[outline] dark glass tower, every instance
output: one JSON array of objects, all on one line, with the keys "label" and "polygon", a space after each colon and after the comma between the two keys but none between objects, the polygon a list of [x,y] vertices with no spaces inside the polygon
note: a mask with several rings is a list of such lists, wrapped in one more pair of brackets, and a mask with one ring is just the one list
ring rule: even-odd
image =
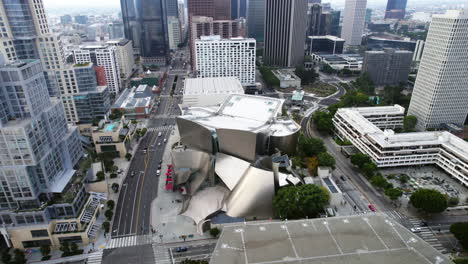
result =
[{"label": "dark glass tower", "polygon": [[231,19],[244,18],[248,17],[247,16],[247,0],[231,0]]},{"label": "dark glass tower", "polygon": [[404,19],[406,11],[407,0],[388,0],[386,9],[385,18],[386,19]]},{"label": "dark glass tower", "polygon": [[143,63],[146,64],[165,64],[167,61],[167,57],[169,49],[168,47],[167,26],[166,27],[167,19],[166,0],[121,0],[122,15],[124,23],[124,29],[126,38],[132,40],[134,44],[134,48],[138,51]]},{"label": "dark glass tower", "polygon": [[265,0],[248,0],[247,21],[247,25],[248,37],[255,38],[259,42],[263,42],[264,40],[265,17]]}]

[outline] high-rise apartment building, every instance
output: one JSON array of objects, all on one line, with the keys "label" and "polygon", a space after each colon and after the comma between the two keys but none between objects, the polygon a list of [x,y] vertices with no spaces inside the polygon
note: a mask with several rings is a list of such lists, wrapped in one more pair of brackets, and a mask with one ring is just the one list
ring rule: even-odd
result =
[{"label": "high-rise apartment building", "polygon": [[[0,135],[0,177],[2,181],[2,187],[0,191],[0,209],[11,210],[39,208],[42,202],[41,195],[48,197],[54,193],[61,193],[74,174],[73,168],[83,154],[76,127],[68,127],[61,101],[50,99],[40,61],[27,61],[18,61],[0,66]],[[44,215],[39,218],[44,222]]]},{"label": "high-rise apartment building", "polygon": [[255,71],[256,43],[255,39],[236,38],[228,39],[221,39],[220,36],[202,36],[201,39],[195,41],[195,61],[197,77],[201,78],[212,77],[237,77],[242,85],[255,84]]},{"label": "high-rise apartment building", "polygon": [[259,42],[264,42],[265,18],[265,0],[248,0],[247,18],[247,22],[248,38],[255,38]]},{"label": "high-rise apartment building", "polygon": [[132,45],[132,41],[127,39],[120,39],[116,40],[111,40],[106,42],[107,45],[116,47],[117,60],[120,72],[122,79],[128,79],[132,76],[133,70],[135,66],[135,62]]},{"label": "high-rise apartment building", "polygon": [[294,67],[302,63],[304,58],[305,42],[305,34],[307,26],[307,0],[266,0],[265,19],[265,38],[264,61],[267,65],[271,65],[287,67]]},{"label": "high-rise apartment building", "polygon": [[468,76],[467,71],[468,59],[467,55],[468,51],[467,39],[468,33],[468,9],[462,10],[450,10],[441,15],[433,15],[417,76],[408,113],[418,118],[417,129],[422,130],[429,128],[439,128],[443,124],[453,124],[462,126],[467,118],[468,110]]},{"label": "high-rise apartment building", "polygon": [[222,38],[227,39],[237,37],[245,37],[245,30],[243,21],[241,19],[233,20],[215,20],[210,17],[195,16],[191,17],[190,36],[190,43],[191,63],[195,68],[195,47],[194,42],[202,36],[208,36],[217,35]]},{"label": "high-rise apartment building", "polygon": [[362,40],[362,36],[364,32],[366,9],[367,0],[346,0],[343,20],[343,24],[341,33],[341,37],[345,40],[346,45],[353,46],[361,45]]},{"label": "high-rise apartment building", "polygon": [[142,64],[166,65],[169,49],[167,35],[167,11],[166,0],[155,1],[143,0],[121,0],[122,17],[124,25],[125,37],[133,42],[136,54],[140,55]]},{"label": "high-rise apartment building", "polygon": [[69,15],[62,15],[64,16],[60,16],[60,23],[64,25],[71,24],[72,22],[72,17]]},{"label": "high-rise apartment building", "polygon": [[385,15],[385,19],[404,19],[406,12],[406,10],[407,0],[388,0]]},{"label": "high-rise apartment building", "polygon": [[99,45],[91,45],[87,46],[83,46],[73,51],[74,59],[76,64],[85,64],[91,62],[95,65],[104,67],[106,76],[107,85],[110,93],[119,94],[121,85],[120,71],[118,61],[117,52],[117,48],[113,46]]},{"label": "high-rise apartment building", "polygon": [[384,85],[395,86],[407,82],[411,67],[413,52],[402,50],[386,49],[382,51],[366,51],[365,54],[362,69],[363,72],[368,72],[372,80],[375,85]]},{"label": "high-rise apartment building", "polygon": [[74,18],[75,23],[85,25],[88,23],[88,17],[85,15],[76,15]]},{"label": "high-rise apartment building", "polygon": [[425,45],[425,41],[423,40],[418,40],[417,39],[416,44],[413,57],[413,62],[419,63],[421,60]]}]

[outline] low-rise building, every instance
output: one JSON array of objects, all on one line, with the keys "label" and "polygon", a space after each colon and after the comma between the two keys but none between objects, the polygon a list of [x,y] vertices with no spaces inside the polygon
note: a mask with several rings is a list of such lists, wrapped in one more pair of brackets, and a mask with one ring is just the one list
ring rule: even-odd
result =
[{"label": "low-rise building", "polygon": [[185,80],[181,107],[202,107],[220,105],[230,94],[245,94],[242,86],[238,79],[234,77],[219,77],[217,78],[190,78]]},{"label": "low-rise building", "polygon": [[309,54],[311,54],[317,52],[324,52],[332,54],[342,54],[343,52],[344,44],[345,40],[344,39],[329,35],[325,35],[327,36],[309,36],[309,44],[308,42],[309,48],[308,47]]},{"label": "low-rise building", "polygon": [[360,54],[340,54],[339,55],[335,54],[323,53],[318,52],[310,54],[311,58],[315,62],[326,64],[335,70],[341,70],[346,69],[354,71],[358,71],[362,70],[363,58]]},{"label": "low-rise building", "polygon": [[404,108],[398,105],[391,107],[349,108],[342,108],[338,110],[334,117],[333,121],[336,131],[337,136],[344,140],[348,140],[359,150],[370,157],[378,167],[391,167],[404,166],[427,165],[433,164],[438,166],[445,171],[464,186],[468,187],[468,142],[465,141],[446,131],[403,133],[396,133],[389,128],[402,127]]},{"label": "low-rise building", "polygon": [[148,118],[152,109],[154,100],[153,99],[153,88],[148,85],[139,85],[138,87],[128,88],[124,90],[111,108],[111,112],[117,109],[121,110],[125,114],[126,118],[133,119],[144,118]]},{"label": "low-rise building", "polygon": [[300,88],[301,86],[301,79],[291,71],[287,70],[273,70],[272,72],[280,82],[280,88]]},{"label": "low-rise building", "polygon": [[131,123],[130,121],[122,118],[121,120],[117,121],[108,121],[102,120],[97,127],[93,127],[91,132],[92,140],[95,146],[96,153],[106,152],[110,152],[115,153],[115,155],[124,158],[128,151],[131,146],[131,141],[133,137],[136,130],[136,125]]}]

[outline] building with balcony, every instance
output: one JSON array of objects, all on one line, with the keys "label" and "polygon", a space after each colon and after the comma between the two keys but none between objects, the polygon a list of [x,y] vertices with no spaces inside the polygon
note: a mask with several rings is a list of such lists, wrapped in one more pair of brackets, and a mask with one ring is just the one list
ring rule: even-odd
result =
[{"label": "building with balcony", "polygon": [[431,132],[396,133],[391,129],[401,128],[403,124],[404,108],[398,105],[387,107],[343,108],[338,110],[333,119],[334,124],[337,136],[344,140],[350,141],[357,149],[371,158],[379,168],[388,167],[411,166],[420,165],[436,165],[442,169],[467,188],[468,186],[468,142],[448,132],[443,131]]},{"label": "building with balcony", "polygon": [[92,127],[91,136],[93,142],[97,153],[108,152],[114,153],[117,156],[119,156],[123,159],[128,152],[131,146],[131,141],[133,137],[136,130],[136,125],[131,123],[130,121],[122,118],[121,120],[117,121],[108,121],[102,120],[97,127]]}]

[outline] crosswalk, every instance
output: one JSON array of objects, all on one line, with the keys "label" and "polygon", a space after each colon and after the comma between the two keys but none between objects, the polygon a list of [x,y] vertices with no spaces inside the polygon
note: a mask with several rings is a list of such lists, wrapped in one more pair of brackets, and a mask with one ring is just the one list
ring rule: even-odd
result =
[{"label": "crosswalk", "polygon": [[148,131],[152,132],[161,131],[169,131],[173,129],[173,126],[171,125],[165,125],[167,126],[153,127],[148,128],[147,127]]},{"label": "crosswalk", "polygon": [[388,216],[397,220],[403,219],[407,217],[401,213],[397,211],[393,210],[394,211],[385,211],[384,213]]},{"label": "crosswalk", "polygon": [[153,250],[154,258],[158,264],[172,264],[171,256],[170,256],[168,248],[154,244],[152,246]]},{"label": "crosswalk", "polygon": [[422,221],[418,219],[414,218],[410,218],[409,221],[415,228],[419,228],[420,230],[421,231],[416,234],[419,236],[425,241],[433,247],[443,254],[445,254],[449,253],[447,250],[440,242],[429,227],[423,225]]},{"label": "crosswalk", "polygon": [[103,251],[101,250],[91,253],[89,253],[87,259],[86,263],[89,264],[101,264],[102,262]]},{"label": "crosswalk", "polygon": [[107,243],[106,249],[137,246],[142,245],[151,244],[153,243],[153,239],[152,235],[141,235],[139,236],[128,236],[122,237],[112,238],[108,244]]}]

